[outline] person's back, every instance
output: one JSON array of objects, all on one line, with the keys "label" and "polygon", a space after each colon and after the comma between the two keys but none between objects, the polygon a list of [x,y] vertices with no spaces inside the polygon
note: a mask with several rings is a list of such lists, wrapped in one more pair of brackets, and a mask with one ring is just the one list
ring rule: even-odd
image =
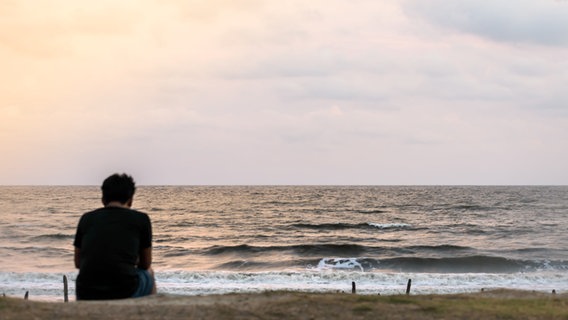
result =
[{"label": "person's back", "polygon": [[75,266],[80,269],[76,282],[76,294],[78,300],[103,299],[115,299],[141,296],[156,292],[151,268],[151,250],[152,232],[150,219],[146,214],[130,209],[135,188],[131,177],[124,175],[113,175],[103,182],[103,203],[105,207],[87,213],[82,216],[78,225],[74,243],[75,249]]}]

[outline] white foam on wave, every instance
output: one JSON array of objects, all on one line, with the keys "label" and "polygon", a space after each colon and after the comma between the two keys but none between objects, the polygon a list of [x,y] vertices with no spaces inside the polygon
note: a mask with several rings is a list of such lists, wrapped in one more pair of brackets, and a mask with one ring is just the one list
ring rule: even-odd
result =
[{"label": "white foam on wave", "polygon": [[412,273],[356,272],[326,269],[328,270],[308,270],[304,272],[263,272],[245,273],[223,272],[196,272],[158,273],[157,280],[160,287],[163,292],[188,295],[207,294],[220,294],[238,292],[258,292],[270,290],[284,290],[308,292],[349,292],[351,288],[351,282],[357,282],[357,292],[361,294],[401,294],[405,292],[408,279],[412,279],[412,294],[442,294],[476,292],[482,289],[503,288],[549,292],[554,289],[558,292],[568,291],[568,275],[560,272],[546,273],[488,274],[448,274]]},{"label": "white foam on wave", "polygon": [[[308,292],[351,292],[351,282],[356,282],[358,294],[379,294],[386,295],[401,294],[405,292],[408,279],[412,279],[412,294],[443,294],[477,292],[483,289],[503,288],[549,292],[553,289],[560,293],[568,291],[568,273],[559,271],[503,274],[464,273],[460,274],[372,272],[362,272],[348,260],[336,259],[334,264],[329,259],[327,263],[337,266],[352,266],[352,268],[314,268],[300,271],[248,272],[209,271],[196,272],[192,271],[156,271],[156,278],[159,292],[172,294],[191,295],[225,294],[230,293],[252,293],[277,290]],[[30,300],[63,301],[62,273],[16,273],[0,272],[0,294],[4,293],[9,296],[23,297],[26,291],[30,291]],[[76,274],[67,274],[69,281],[69,297],[73,301]]]},{"label": "white foam on wave", "polygon": [[69,298],[73,299],[75,295],[75,281],[77,274],[76,272],[64,273],[40,273],[36,272],[30,273],[6,272],[0,272],[0,294],[6,294],[7,296],[24,297],[25,293],[29,291],[30,299],[41,300],[63,301],[63,275],[67,276],[68,282]]},{"label": "white foam on wave", "polygon": [[364,271],[363,267],[357,260],[357,258],[324,258],[318,263],[317,270],[336,269],[347,269],[352,270],[357,269],[360,271]]},{"label": "white foam on wave", "polygon": [[412,226],[410,224],[402,223],[382,223],[384,224],[378,223],[373,223],[369,222],[368,225],[381,229],[395,229],[408,228]]}]

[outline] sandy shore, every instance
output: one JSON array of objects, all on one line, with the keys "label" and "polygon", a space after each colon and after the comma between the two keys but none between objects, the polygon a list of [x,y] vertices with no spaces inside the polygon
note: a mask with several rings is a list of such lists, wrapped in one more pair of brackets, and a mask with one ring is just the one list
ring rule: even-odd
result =
[{"label": "sandy shore", "polygon": [[568,319],[568,295],[506,290],[496,290],[473,294],[445,295],[376,296],[343,294],[323,294],[288,292],[269,292],[257,294],[239,294],[200,296],[188,296],[158,295],[144,298],[110,301],[65,303],[29,301],[13,298],[0,298],[0,320],[21,319],[205,319],[405,319]]}]

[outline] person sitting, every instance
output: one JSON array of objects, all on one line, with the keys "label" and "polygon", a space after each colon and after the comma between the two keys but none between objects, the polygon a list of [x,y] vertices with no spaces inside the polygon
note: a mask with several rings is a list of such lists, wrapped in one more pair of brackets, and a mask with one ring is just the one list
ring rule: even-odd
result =
[{"label": "person sitting", "polygon": [[151,268],[152,260],[152,226],[149,216],[145,213],[131,209],[136,188],[135,183],[131,176],[124,174],[114,174],[105,179],[101,187],[103,207],[83,214],[79,221],[74,240],[74,262],[79,271],[76,281],[76,294],[77,300],[97,300],[118,299],[144,296],[156,293],[156,286],[153,272]]}]

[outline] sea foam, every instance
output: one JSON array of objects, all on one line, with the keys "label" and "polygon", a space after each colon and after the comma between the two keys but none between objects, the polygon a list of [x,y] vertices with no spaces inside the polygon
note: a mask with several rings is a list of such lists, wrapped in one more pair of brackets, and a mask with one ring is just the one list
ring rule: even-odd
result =
[{"label": "sea foam", "polygon": [[410,224],[402,223],[373,223],[369,222],[368,225],[381,229],[395,229],[410,228],[411,226]]},{"label": "sea foam", "polygon": [[[404,293],[408,279],[412,279],[412,294],[444,294],[477,292],[483,289],[503,288],[549,292],[555,289],[557,293],[568,292],[568,273],[556,271],[552,272],[501,274],[481,273],[471,274],[364,272],[358,271],[358,267],[348,268],[357,265],[349,259],[340,259],[336,260],[327,260],[323,268],[308,269],[304,271],[251,272],[205,271],[200,272],[180,271],[156,271],[156,279],[159,293],[194,295],[240,293],[255,293],[267,291],[281,290],[305,292],[350,292],[352,282],[356,282],[358,294],[373,294],[391,295]],[[27,290],[30,294],[30,299],[57,301],[63,301],[63,273],[24,273],[0,272],[0,292],[10,296],[23,297]],[[70,298],[74,299],[76,273],[68,273]],[[335,265],[339,268],[328,268],[329,265]]]}]

